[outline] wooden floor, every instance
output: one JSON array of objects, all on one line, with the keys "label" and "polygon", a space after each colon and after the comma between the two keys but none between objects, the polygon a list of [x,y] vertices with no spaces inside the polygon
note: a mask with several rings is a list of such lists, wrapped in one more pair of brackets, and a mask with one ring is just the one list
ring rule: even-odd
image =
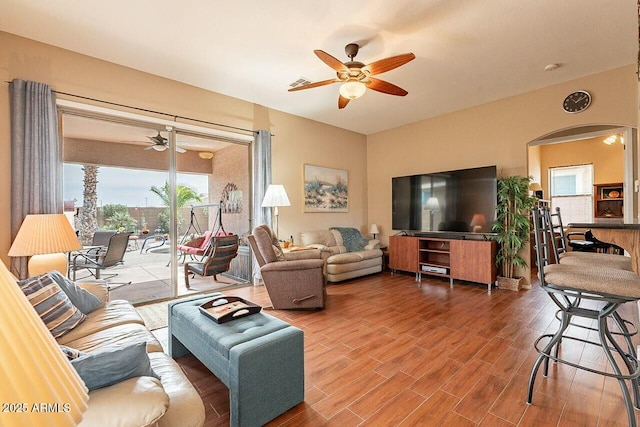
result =
[{"label": "wooden floor", "polygon": [[[341,427],[363,425],[381,426],[406,425],[435,426],[628,426],[621,392],[617,381],[563,365],[552,364],[548,379],[539,374],[532,406],[526,405],[525,398],[530,370],[537,355],[532,344],[541,333],[555,331],[554,307],[548,296],[535,285],[531,290],[518,292],[495,290],[488,296],[485,286],[461,283],[449,289],[448,281],[424,278],[420,289],[410,275],[384,273],[328,286],[328,301],[324,311],[286,311],[270,310],[266,311],[302,329],[305,335],[305,401],[272,421],[268,426],[309,426],[332,425]],[[229,402],[227,388],[193,357],[183,357],[178,361],[203,398],[206,408],[206,426],[224,426],[229,424]],[[602,352],[589,345],[565,341],[560,353],[593,367],[606,367],[606,361]],[[244,297],[264,306],[270,304],[264,287],[235,289],[232,295]],[[637,307],[631,304],[622,310],[623,317],[637,321]],[[587,335],[576,328],[576,334]]]}]

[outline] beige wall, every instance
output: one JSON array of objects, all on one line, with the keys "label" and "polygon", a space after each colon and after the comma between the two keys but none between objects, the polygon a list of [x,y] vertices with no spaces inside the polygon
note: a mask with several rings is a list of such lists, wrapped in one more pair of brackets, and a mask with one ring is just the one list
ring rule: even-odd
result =
[{"label": "beige wall", "polygon": [[[431,119],[418,122],[369,136],[367,149],[368,193],[368,209],[369,221],[378,224],[381,229],[381,238],[384,242],[397,231],[391,230],[391,177],[481,166],[496,164],[500,174],[527,174],[527,145],[530,141],[557,130],[588,124],[612,124],[637,126],[637,84],[634,66],[628,66],[556,85]],[[585,89],[593,95],[593,102],[589,109],[579,114],[565,114],[560,106],[566,95],[578,89]]]},{"label": "beige wall", "polygon": [[578,141],[544,145],[540,146],[541,185],[544,191],[545,198],[549,198],[548,168],[553,167],[589,164],[594,164],[594,184],[620,182],[624,181],[624,146],[619,143],[608,145],[603,143],[604,136]]},{"label": "beige wall", "polygon": [[[273,142],[273,180],[284,184],[292,197],[293,206],[281,209],[280,230],[283,235],[296,234],[311,227],[345,224],[359,225],[367,223],[366,174],[366,136],[268,109],[252,103],[208,91],[26,39],[0,32],[0,140],[0,258],[7,263],[6,254],[10,245],[10,145],[8,85],[2,82],[18,78],[47,83],[55,90],[187,117],[251,129],[270,129],[275,135]],[[350,210],[348,214],[316,215],[303,213],[300,194],[302,186],[302,162],[311,162],[334,167],[348,167],[350,174]]]}]

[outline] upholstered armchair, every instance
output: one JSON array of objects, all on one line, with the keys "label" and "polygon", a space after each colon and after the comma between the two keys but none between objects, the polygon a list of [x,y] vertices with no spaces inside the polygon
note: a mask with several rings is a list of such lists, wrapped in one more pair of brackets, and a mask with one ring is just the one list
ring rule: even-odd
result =
[{"label": "upholstered armchair", "polygon": [[260,225],[253,230],[253,234],[247,237],[259,265],[261,274],[268,294],[275,309],[323,308],[325,300],[325,281],[323,273],[324,262],[319,250],[305,250],[284,254],[273,231],[266,225]]}]

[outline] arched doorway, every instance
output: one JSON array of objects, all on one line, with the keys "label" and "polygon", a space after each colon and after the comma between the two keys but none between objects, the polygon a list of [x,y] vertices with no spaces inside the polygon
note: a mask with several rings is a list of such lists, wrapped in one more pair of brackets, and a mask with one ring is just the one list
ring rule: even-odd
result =
[{"label": "arched doorway", "polygon": [[[577,193],[581,193],[584,197],[578,199],[584,212],[577,215],[587,215],[587,209],[590,214],[588,219],[602,213],[597,210],[597,200],[593,185],[621,183],[623,190],[620,198],[623,199],[621,209],[611,214],[630,219],[638,216],[638,204],[636,192],[636,184],[638,177],[637,149],[635,128],[613,124],[595,124],[562,129],[542,136],[528,143],[528,174],[533,177],[533,181],[542,185],[543,198],[557,205],[563,200],[556,194],[559,188],[557,183],[552,184],[554,173],[564,168],[591,166],[592,174],[588,194],[583,187],[580,191],[580,183],[575,187],[564,187],[569,193],[571,188],[578,188]],[[574,172],[568,171],[567,175]]]}]

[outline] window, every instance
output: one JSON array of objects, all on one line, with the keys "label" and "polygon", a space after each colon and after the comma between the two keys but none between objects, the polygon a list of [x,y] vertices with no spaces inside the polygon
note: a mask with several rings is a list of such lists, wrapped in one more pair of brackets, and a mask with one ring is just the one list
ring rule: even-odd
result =
[{"label": "window", "polygon": [[565,224],[571,222],[588,222],[593,216],[593,164],[563,167],[549,168],[549,184],[551,199],[551,205],[552,209],[559,207],[562,213],[562,217]]}]

